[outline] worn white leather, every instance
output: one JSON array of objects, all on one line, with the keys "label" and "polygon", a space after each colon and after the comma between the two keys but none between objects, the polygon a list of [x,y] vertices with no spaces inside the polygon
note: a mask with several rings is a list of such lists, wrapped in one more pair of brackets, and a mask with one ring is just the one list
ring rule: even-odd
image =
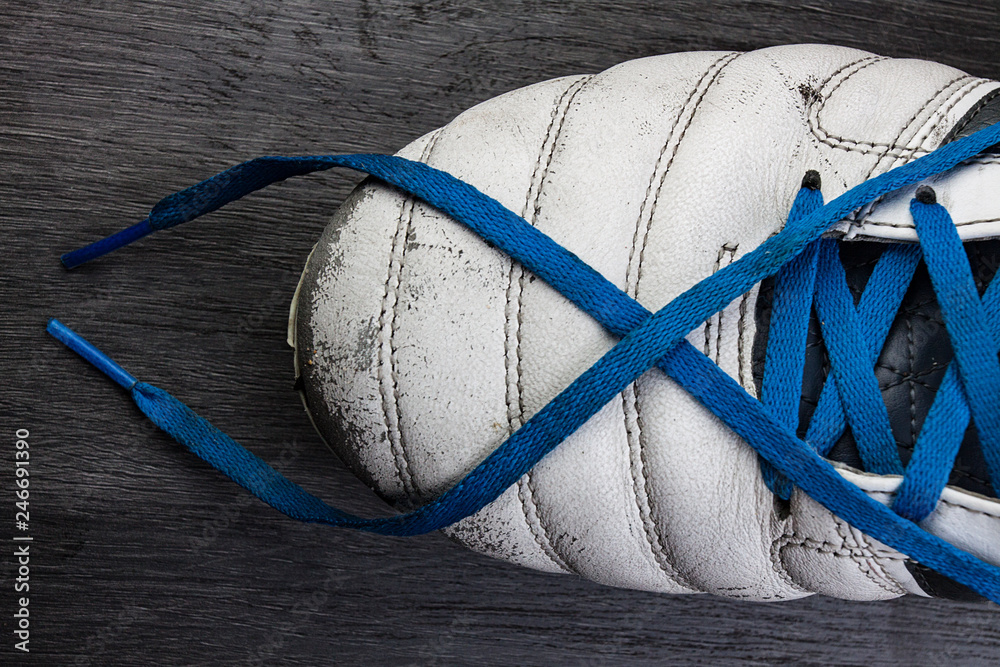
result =
[{"label": "worn white leather", "polygon": [[[572,76],[523,88],[482,103],[399,152],[464,179],[527,219],[653,311],[780,230],[806,170],[818,170],[827,201],[869,178],[934,149],[969,107],[999,85],[929,61],[888,59],[846,48],[813,45],[778,47],[748,53],[710,52],[672,54],[627,62],[599,74]],[[296,293],[289,331],[310,410],[335,426],[320,431],[355,473],[400,508],[426,502],[452,485],[616,343],[614,338],[566,299],[459,224],[386,186],[367,181],[342,205],[306,267],[311,286]],[[779,518],[753,450],[658,370],[650,370],[491,504],[446,532],[472,549],[541,570],[574,573],[608,585],[675,593],[700,591],[753,600],[791,599],[814,593],[868,600],[923,593],[905,566],[906,557],[860,533],[796,490],[788,517]],[[929,530],[994,563],[1000,563],[1000,504],[951,487],[925,525]],[[997,235],[1000,198],[981,196],[998,178],[998,164],[980,158],[933,181],[966,238]],[[755,331],[753,290],[687,337],[752,393],[750,354]],[[912,192],[895,195],[854,214],[837,229],[849,237],[915,239],[907,211]],[[887,502],[899,481],[840,469],[873,497]]]},{"label": "worn white leather", "polygon": [[962,166],[890,194],[858,212],[855,218],[843,221],[836,230],[844,232],[847,239],[868,238],[913,241],[917,239],[909,209],[909,205],[918,187],[928,185],[934,188],[938,201],[947,208],[962,238],[968,240],[1000,236],[1000,202],[982,193],[1000,192],[1000,155],[983,155],[966,161]]}]

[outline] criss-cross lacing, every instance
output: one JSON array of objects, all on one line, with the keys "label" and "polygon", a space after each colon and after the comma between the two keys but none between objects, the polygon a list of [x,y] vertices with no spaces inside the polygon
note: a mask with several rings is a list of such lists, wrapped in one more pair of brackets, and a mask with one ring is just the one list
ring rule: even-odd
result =
[{"label": "criss-cross lacing", "polygon": [[[825,383],[804,440],[823,456],[829,452],[849,423],[865,470],[879,475],[904,475],[893,504],[895,512],[918,523],[932,512],[946,484],[972,413],[995,492],[1000,473],[995,427],[1000,405],[1000,372],[996,341],[1000,341],[1000,283],[993,282],[980,300],[958,233],[944,208],[936,204],[933,190],[921,185],[910,208],[921,244],[889,244],[879,259],[857,306],[851,296],[835,240],[817,239],[777,273],[761,398],[776,420],[793,429],[797,428],[810,309],[816,307],[830,360],[832,382]],[[881,393],[872,371],[921,257],[926,263],[955,352],[956,362],[949,367],[904,472]],[[792,485],[763,460],[762,471],[770,489],[779,497],[789,499]],[[790,221],[820,205],[811,185],[804,186],[792,210]]]},{"label": "criss-cross lacing", "polygon": [[[144,222],[62,257],[69,269],[158,230],[184,223],[278,180],[340,166],[366,172],[438,208],[511,256],[622,339],[455,485],[437,499],[407,514],[366,520],[335,509],[293,483],[161,389],[137,380],[59,321],[49,322],[49,331],[128,390],[139,408],[160,428],[269,505],[296,519],[393,535],[415,535],[444,527],[481,510],[645,371],[656,366],[693,395],[756,450],[764,462],[764,479],[778,496],[788,498],[794,485],[859,530],[999,603],[1000,569],[923,530],[916,522],[932,512],[945,485],[961,436],[972,418],[993,480],[1000,479],[1000,362],[997,357],[1000,296],[992,286],[980,301],[958,234],[946,210],[924,188],[910,206],[921,245],[892,245],[884,252],[857,306],[847,288],[835,241],[821,237],[831,226],[879,197],[952,168],[1000,140],[999,123],[862,183],[824,205],[813,173],[806,176],[784,229],[754,250],[694,286],[653,314],[576,256],[473,186],[424,164],[392,156],[362,155],[257,158],[159,201]],[[917,262],[922,257],[928,268],[955,354],[905,471],[901,463],[872,369]],[[684,339],[691,331],[769,275],[777,278],[761,402]],[[796,404],[802,388],[804,337],[811,303],[819,314],[832,368],[804,441],[796,437]],[[891,510],[867,495],[822,457],[849,424],[868,472],[904,475]]]}]

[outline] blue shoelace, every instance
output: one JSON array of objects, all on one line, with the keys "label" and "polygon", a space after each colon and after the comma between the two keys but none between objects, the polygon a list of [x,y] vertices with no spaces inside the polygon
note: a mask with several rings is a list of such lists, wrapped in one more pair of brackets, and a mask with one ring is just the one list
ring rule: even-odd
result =
[{"label": "blue shoelace", "polygon": [[[948,170],[1000,141],[999,123],[867,181],[824,205],[812,173],[805,178],[783,230],[743,257],[695,285],[653,314],[568,250],[471,185],[424,164],[386,155],[263,157],[245,162],[159,202],[143,222],[61,258],[70,269],[159,230],[186,222],[279,180],[341,166],[371,174],[449,215],[535,273],[621,340],[446,493],[410,513],[369,520],[337,510],[294,484],[163,390],[138,380],[58,320],[49,321],[48,331],[128,390],[138,407],[161,429],[269,505],[296,519],[390,535],[415,535],[442,528],[480,511],[644,372],[656,365],[759,452],[766,483],[778,497],[788,498],[793,485],[861,531],[1000,604],[1000,569],[925,531],[917,524],[936,507],[970,418],[975,425],[992,480],[1000,480],[1000,312],[1000,289],[992,284],[980,300],[960,239],[948,213],[925,187],[909,206],[921,244],[891,245],[882,255],[857,306],[848,288],[835,242],[821,235],[852,212],[882,196]],[[919,259],[927,265],[955,354],[924,424],[908,466],[901,465],[873,367]],[[685,339],[687,334],[762,280],[775,275],[775,298],[760,402]],[[804,440],[797,438],[797,406],[802,387],[805,335],[811,303],[819,314],[832,368]],[[868,496],[822,457],[849,425],[867,471],[904,476],[891,509]]]}]

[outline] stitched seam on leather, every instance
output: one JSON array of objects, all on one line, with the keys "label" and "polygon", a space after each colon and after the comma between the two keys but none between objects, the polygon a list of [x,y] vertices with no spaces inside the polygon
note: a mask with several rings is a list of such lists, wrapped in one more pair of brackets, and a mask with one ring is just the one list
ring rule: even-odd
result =
[{"label": "stitched seam on leather", "polygon": [[[722,342],[725,308],[710,316],[705,322],[704,331],[704,354],[714,361],[716,365],[721,366],[722,350]],[[727,243],[719,249],[712,273],[717,272],[734,261],[738,246],[732,246]],[[713,337],[712,330],[714,325],[715,332]],[[712,344],[713,338],[715,342],[714,350]]]},{"label": "stitched seam on leather", "polygon": [[[950,112],[960,103],[972,94],[977,92],[992,81],[971,76],[957,77],[956,81],[963,82],[953,94],[951,99],[932,113],[922,128],[918,131],[919,141],[921,145],[928,140],[933,131],[945,120]],[[931,150],[940,146],[936,144]]]},{"label": "stitched seam on leather", "polygon": [[[724,315],[729,306],[728,305],[717,313],[716,348],[716,365],[721,367],[722,363],[722,352]],[[720,251],[718,264],[720,269],[731,264],[735,261],[736,253],[738,249],[738,244],[731,245],[727,243],[723,245]],[[723,266],[723,260],[728,258],[728,259]]]},{"label": "stitched seam on leather", "polygon": [[[819,104],[817,112],[820,112],[834,92],[848,79],[858,71],[878,62],[889,59],[887,57],[871,54],[845,64],[835,70],[817,86],[815,97]],[[843,75],[834,85],[833,82],[837,77]],[[828,91],[825,89],[832,84],[832,88]],[[853,68],[858,70],[847,72]]]},{"label": "stitched seam on leather", "polygon": [[[991,80],[968,76],[957,78],[961,81],[965,81],[953,95],[952,99],[931,115],[922,130],[921,144],[927,140],[931,134],[947,117],[950,112],[961,102],[974,93],[978,93],[980,89],[995,82]],[[939,144],[932,148],[938,148]]]},{"label": "stitched seam on leather", "polygon": [[699,590],[685,579],[674,565],[664,545],[659,531],[659,527],[652,515],[652,504],[649,499],[650,481],[646,472],[646,460],[641,437],[641,428],[637,406],[636,381],[619,394],[622,398],[629,454],[633,493],[643,527],[643,532],[651,554],[656,565],[670,580],[676,584],[692,590]]},{"label": "stitched seam on leather", "polygon": [[[884,172],[901,162],[905,163],[929,153],[927,149],[920,148],[934,130],[961,101],[991,82],[987,80],[968,76],[962,76],[955,79],[947,86],[933,95],[917,114],[931,107],[931,103],[946,90],[956,83],[964,82],[947,103],[938,107],[915,133],[917,148],[896,156]],[[860,215],[853,213],[849,217],[851,230],[859,229],[867,224],[899,228],[912,228],[912,223],[882,223],[869,221],[886,201],[886,196],[882,196],[861,209]],[[870,178],[885,158],[891,154],[885,152],[867,172],[866,178]],[[905,126],[897,137],[897,142],[906,130]]]},{"label": "stitched seam on leather", "polygon": [[[835,135],[829,132],[810,117],[810,131],[820,142],[833,148],[866,155],[871,154],[879,154],[880,160],[885,157],[900,157],[908,155],[912,157],[929,153],[929,150],[923,149],[918,145],[902,145],[895,143],[856,141]],[[946,87],[936,92],[935,96],[939,95],[961,79],[957,79],[948,83]],[[918,114],[927,110],[926,105],[917,110]],[[912,123],[916,118],[911,118],[906,123]]]},{"label": "stitched seam on leather", "polygon": [[[872,551],[869,551],[870,555],[868,562],[872,569],[875,575],[883,581],[888,582],[885,589],[897,595],[906,595],[908,590],[896,577],[891,574],[883,560],[901,560],[899,559],[886,559]],[[906,560],[904,555],[903,560]]]},{"label": "stitched seam on leather", "polygon": [[411,503],[415,500],[407,464],[400,448],[401,433],[398,405],[398,388],[392,362],[392,323],[395,318],[395,305],[398,300],[399,278],[402,257],[401,246],[405,247],[405,233],[408,214],[412,209],[412,199],[407,197],[401,207],[394,236],[383,297],[382,310],[380,318],[380,336],[382,340],[379,349],[379,384],[383,413],[387,436],[396,474],[402,485],[404,493]]},{"label": "stitched seam on leather", "polygon": [[[810,131],[817,140],[834,148],[841,148],[845,150],[853,150],[831,140],[838,139],[842,142],[846,140],[835,137],[831,137],[820,124],[819,117],[826,104],[830,100],[837,89],[853,75],[874,64],[887,59],[879,56],[866,56],[866,57],[847,63],[830,74],[817,88],[807,112],[807,123]],[[842,74],[841,78],[833,85],[833,81]],[[823,131],[825,136],[820,135],[819,131]]]},{"label": "stitched seam on leather", "polygon": [[[799,592],[813,593],[795,581],[786,565],[781,559],[781,553],[777,546],[780,537],[772,540],[768,555],[772,569],[782,582]],[[741,383],[743,378],[744,352],[744,323],[750,292],[746,292],[740,299],[739,316],[737,323],[738,337],[738,372]],[[731,245],[727,243],[720,248],[713,273],[730,264],[735,260],[739,245]],[[717,365],[721,365],[722,335],[724,310],[717,312],[715,361]],[[709,337],[706,333],[706,355],[709,355]],[[710,327],[711,317],[706,323],[706,330]],[[773,599],[784,599],[782,595],[778,594]],[[727,257],[729,262],[723,263]],[[719,589],[728,591],[733,589]]]},{"label": "stitched seam on leather", "polygon": [[[967,88],[964,92],[954,94],[950,102],[937,109],[924,124],[918,134],[922,131],[923,135],[918,143],[922,145],[934,128],[944,120],[947,115],[955,106],[969,95],[990,82],[987,80],[968,77],[958,77],[954,81],[968,80]],[[878,198],[863,209],[863,213],[851,222],[850,227],[859,229],[868,223],[868,219],[872,217],[885,201],[887,197],[883,196]],[[921,149],[912,151],[904,162],[926,154],[930,151]],[[912,223],[888,223],[881,226],[888,226],[896,228],[912,228]],[[870,178],[883,158],[879,159],[869,171],[866,178]],[[938,94],[934,95],[923,108],[928,108],[933,100],[937,98]],[[889,166],[894,168],[901,158],[897,157]],[[873,222],[873,226],[881,223]]]},{"label": "stitched seam on leather", "polygon": [[[897,382],[892,382],[879,386],[883,391],[887,389],[893,389],[902,384],[907,383],[913,385],[919,385],[925,389],[932,391],[936,391],[938,386],[925,381],[921,381],[919,378],[919,374],[915,373],[914,374]],[[901,442],[897,442],[896,445],[900,447],[906,447],[909,449],[913,449],[913,444],[907,445]]]},{"label": "stitched seam on leather", "polygon": [[[712,320],[716,317],[713,315],[705,321],[704,330],[704,343],[703,352],[705,356],[711,358],[711,342],[712,338],[711,334],[712,326]],[[719,267],[717,262],[712,271],[713,274],[717,272]]]},{"label": "stitched seam on leather", "polygon": [[[866,179],[871,177],[886,158],[891,157],[890,168],[900,161],[907,162],[913,159],[919,154],[926,154],[930,151],[922,146],[932,132],[955,106],[979,85],[979,81],[970,75],[957,76],[932,94],[926,101],[901,128],[891,146],[897,146],[903,143],[902,136],[912,129],[913,135],[905,142],[907,146],[896,151],[887,148],[869,170]],[[934,103],[957,85],[957,91],[948,94],[952,97],[947,103],[935,105]],[[926,120],[918,124],[918,121],[923,114],[933,108]],[[879,205],[877,201],[870,209],[869,213]],[[959,92],[968,87],[963,94]]]},{"label": "stitched seam on leather", "polygon": [[[695,84],[674,120],[654,164],[637,220],[627,267],[626,290],[630,296],[637,297],[645,248],[662,185],[680,145],[705,95],[724,68],[741,54],[729,52],[712,62]],[[624,413],[634,500],[639,510],[647,543],[660,570],[675,583],[693,590],[698,590],[682,577],[668,554],[658,525],[653,516],[650,494],[651,481],[647,469],[638,399],[638,384],[634,382],[621,393]],[[674,140],[675,131],[686,115],[686,120],[680,135]],[[653,187],[662,164],[662,173],[654,195]],[[664,165],[664,157],[672,144],[673,148]],[[648,207],[650,215],[643,220]]]},{"label": "stitched seam on leather", "polygon": [[[418,493],[411,472],[401,426],[402,416],[398,383],[398,365],[394,341],[398,325],[397,308],[399,301],[403,262],[406,251],[406,240],[411,226],[415,199],[408,195],[402,204],[392,244],[379,324],[381,342],[379,349],[378,378],[385,426],[396,473],[403,487],[405,495],[411,503],[416,502]],[[439,128],[428,141],[421,154],[420,161],[426,163],[441,132]]]},{"label": "stitched seam on leather", "polygon": [[[859,556],[864,555],[860,550],[850,548],[842,544],[820,540],[794,532],[784,535],[776,541],[779,551],[788,548],[802,548],[819,553],[838,557],[855,559]],[[880,558],[903,561],[908,560],[906,556],[896,553],[877,552]],[[807,588],[801,590],[809,592]]]},{"label": "stitched seam on leather", "polygon": [[[823,126],[820,120],[820,114],[837,89],[844,83],[852,77],[870,66],[888,59],[881,57],[869,57],[855,62],[843,68],[830,77],[825,84],[821,85],[817,97],[819,103],[814,105],[807,115],[809,129],[816,139],[832,148],[865,154],[880,153],[883,157],[899,150],[911,150],[920,147],[902,147],[894,143],[857,141],[838,136],[831,133]],[[844,75],[824,96],[823,89],[839,72],[856,65],[861,65]],[[903,126],[904,130],[912,124],[916,118],[926,107],[926,105],[919,109]],[[943,91],[955,83],[958,79],[969,77],[965,75],[949,82],[946,86],[934,94],[933,99]],[[885,151],[876,151],[875,148],[883,148]],[[869,148],[858,148],[863,146]]]},{"label": "stitched seam on leather", "polygon": [[520,373],[520,358],[521,328],[522,320],[520,295],[523,285],[520,279],[523,270],[517,262],[510,260],[510,267],[508,273],[508,287],[506,293],[505,318],[505,351],[507,409],[508,429],[511,434],[519,427],[524,409],[522,395],[522,387]]},{"label": "stitched seam on leather", "polygon": [[[740,56],[737,52],[719,57],[710,65],[696,83],[673,123],[653,168],[638,218],[629,259],[627,289],[633,297],[637,296],[646,246],[656,208],[666,177],[687,131],[708,91],[728,64]],[[628,390],[630,395],[622,394],[626,420],[626,431],[632,457],[633,491],[640,511],[648,543],[661,570],[681,585],[694,589],[692,585],[684,581],[668,553],[657,522],[653,516],[651,496],[651,480],[648,474],[644,440],[642,434],[638,384],[633,383]],[[710,323],[706,323],[705,334],[705,354],[710,354]],[[680,122],[686,116],[685,124],[675,142],[674,135]],[[663,159],[672,144],[673,148],[661,170]],[[641,486],[636,478],[636,471],[642,478]],[[644,215],[648,207],[649,213],[643,225]],[[715,269],[721,259],[721,251]]]},{"label": "stitched seam on leather", "polygon": [[[712,353],[711,343],[713,338],[712,335],[713,322],[719,314],[717,313],[711,316],[705,321],[704,330],[704,348],[703,353],[711,359]],[[724,252],[721,248],[717,254],[717,258],[713,266],[712,274],[717,273],[721,267]]]},{"label": "stitched seam on leather", "polygon": [[[855,564],[859,571],[870,581],[884,590],[884,586],[875,581],[872,574],[864,563],[863,547],[856,542],[850,545],[848,536],[850,529],[848,526],[845,530],[845,525],[839,518],[834,515],[832,517],[834,521],[837,533],[841,538],[845,548],[852,551],[851,559]],[[856,550],[863,552],[859,554]]]},{"label": "stitched seam on leather", "polygon": [[[866,568],[864,571],[871,581],[884,590],[891,594],[899,596],[907,594],[907,589],[894,577],[889,572],[882,561],[882,557],[876,556],[873,552],[868,551],[864,563]],[[901,560],[898,558],[886,560]]]},{"label": "stitched seam on leather", "polygon": [[[909,400],[910,426],[911,443],[916,443],[917,433],[916,420],[917,416],[916,393],[916,384],[911,376],[908,382],[909,386],[909,390],[908,394]],[[914,372],[915,358],[916,349],[913,331],[913,324],[910,318],[904,318],[907,330],[908,368],[908,374],[912,376]]]},{"label": "stitched seam on leather", "polygon": [[[877,226],[897,228],[913,229],[912,223],[893,223],[881,221],[874,221],[866,220],[857,227],[859,232],[863,232],[864,228],[870,226]],[[968,221],[964,221],[952,222],[957,227],[1000,222],[1000,218],[990,218],[986,219],[980,219]]]},{"label": "stitched seam on leather", "polygon": [[960,122],[949,131],[946,137],[946,142],[954,141],[968,126],[974,120],[987,104],[1000,95],[1000,88],[994,88],[971,106],[960,120]]},{"label": "stitched seam on leather", "polygon": [[[948,362],[944,363],[936,361],[932,362],[929,366],[923,367],[919,370],[901,369],[894,366],[890,363],[881,361],[875,364],[876,368],[881,368],[901,376],[906,380],[913,378],[918,378],[933,374],[933,373],[948,366]],[[931,321],[939,323],[943,326],[943,321],[938,318],[923,317],[927,321]],[[908,366],[912,368],[914,360],[912,356],[909,360]],[[911,315],[917,315],[915,312]]]},{"label": "stitched seam on leather", "polygon": [[[680,113],[671,128],[670,135],[654,167],[637,223],[638,228],[648,200],[649,204],[649,213],[639,245],[635,273],[635,277],[632,295],[638,298],[638,288],[642,273],[642,268],[649,234],[666,177],[702,102],[713,85],[727,66],[740,57],[741,53],[734,53],[721,57],[715,61],[696,84],[694,89],[685,102]],[[676,141],[671,141],[680,119],[686,114],[687,118]],[[656,172],[660,170],[660,177],[653,198],[649,200],[649,189],[656,177]],[[664,167],[659,169],[665,149],[672,143],[673,149]],[[699,87],[703,88],[688,111],[688,107]],[[633,249],[635,249],[635,239],[633,239]],[[630,256],[630,270],[632,257]]]},{"label": "stitched seam on leather", "polygon": [[[878,587],[890,593],[899,594],[899,591],[893,590],[880,579],[872,569],[872,564],[870,558],[871,553],[863,539],[852,539],[853,535],[851,528],[836,516],[832,515],[835,523],[837,532],[844,542],[844,547],[852,551],[852,559],[862,574],[870,581]],[[854,542],[854,546],[847,545],[849,540]]]},{"label": "stitched seam on leather", "polygon": [[[657,202],[666,174],[669,170],[697,110],[711,86],[725,67],[742,54],[736,53],[728,53],[713,61],[695,84],[672,123],[666,139],[654,164],[636,223],[627,269],[626,292],[636,298],[641,275],[641,268],[647,241]],[[666,152],[672,144],[673,148],[668,157],[654,195],[653,188]],[[687,117],[683,129],[675,142],[674,136],[678,126],[686,114]],[[646,208],[649,208],[649,216],[645,217]]]},{"label": "stitched seam on leather", "polygon": [[797,582],[792,576],[783,559],[783,549],[791,534],[785,533],[777,539],[772,540],[769,556],[772,570],[777,574],[780,579],[795,590],[805,593],[814,593],[811,590]]},{"label": "stitched seam on leather", "polygon": [[[511,433],[520,426],[524,412],[522,393],[521,367],[522,361],[520,352],[522,315],[520,298],[523,287],[523,268],[516,261],[510,260],[505,311],[506,319],[505,354],[508,423]],[[533,206],[541,189],[541,181],[551,162],[551,154],[555,151],[556,140],[572,99],[586,81],[593,77],[587,76],[572,81],[556,100],[535,164],[521,216],[533,225],[536,210]],[[541,165],[548,151],[549,155],[543,172]],[[529,209],[532,213],[529,219]]]},{"label": "stitched seam on leather", "polygon": [[[523,322],[521,294],[524,288],[524,269],[511,259],[508,280],[506,314],[505,358],[507,369],[507,406],[509,429],[512,434],[522,424],[525,410],[522,383],[521,331]],[[550,167],[564,122],[574,98],[594,76],[584,76],[573,81],[562,93],[556,101],[537,157],[521,216],[534,226],[538,210],[538,201],[544,180]],[[530,470],[518,481],[518,492],[522,499],[522,509],[530,530],[543,552],[558,566],[570,572],[567,562],[556,552],[533,497],[532,474]],[[513,320],[510,314],[515,309]]]},{"label": "stitched seam on leather", "polygon": [[[903,146],[898,144],[900,133],[895,141],[889,143],[854,140],[838,136],[827,130],[820,121],[820,114],[837,89],[850,78],[870,66],[888,59],[881,57],[868,57],[848,64],[835,71],[827,80],[818,87],[817,98],[807,115],[807,120],[810,131],[816,139],[832,148],[864,154],[880,153],[879,161],[885,157],[899,157],[908,153],[912,156],[929,152],[920,148],[921,141],[915,145]],[[961,81],[986,82],[967,75],[963,75],[950,81],[933,95],[926,105],[922,106],[903,126],[904,130],[912,125],[920,114],[928,108],[930,102],[952,86]],[[837,75],[852,67],[857,68],[849,72],[827,91],[825,89]],[[954,100],[949,110],[965,95]]]},{"label": "stitched seam on leather", "polygon": [[[861,553],[854,549],[847,547],[838,525],[838,533],[843,540],[840,544],[820,540],[794,532],[786,533],[772,543],[772,564],[780,564],[781,570],[775,570],[780,574],[784,571],[784,553],[786,548],[799,548],[838,558],[851,558],[856,564],[859,556],[868,555],[876,556],[875,552]],[[899,591],[891,590],[878,581],[872,579],[868,572],[861,568],[862,572],[879,587],[894,595],[900,595],[906,592],[901,586]],[[891,552],[877,552],[879,557],[891,560],[908,560],[904,555]],[[813,592],[793,581],[785,574],[793,585],[803,592]]]},{"label": "stitched seam on leather", "polygon": [[525,217],[529,205],[533,205],[532,220],[538,214],[538,202],[543,184],[551,166],[558,141],[570,107],[577,94],[593,79],[595,75],[590,75],[577,80],[574,84],[563,93],[558,104],[563,107],[558,115],[558,124],[552,133],[553,123],[556,119],[555,114],[547,131],[546,142],[551,135],[552,144],[547,153],[546,162],[543,169],[539,172],[541,157],[545,153],[543,144],[543,152],[539,156],[539,160],[536,165],[532,180],[532,186],[538,185],[533,195],[530,191],[522,217]]},{"label": "stitched seam on leather", "polygon": [[529,474],[525,474],[518,481],[518,496],[521,501],[523,513],[531,533],[542,552],[555,564],[566,572],[573,572],[568,565],[554,547],[545,528],[541,523],[537,505],[534,500],[534,492]]},{"label": "stitched seam on leather", "polygon": [[[847,70],[870,60],[877,62],[886,58],[875,56],[868,56],[848,63],[839,68],[832,73],[816,87],[816,91],[805,103],[804,112],[806,116],[807,125],[810,129],[810,133],[816,138],[811,126],[812,121],[811,116],[814,111],[818,114],[826,104],[826,102],[842,81],[837,83],[825,98],[823,92],[838,75]],[[839,169],[834,165],[829,156],[821,153],[820,158],[834,175],[841,180],[845,189],[849,189],[849,184],[840,173]],[[778,232],[772,232],[772,236]]]},{"label": "stitched seam on leather", "polygon": [[977,510],[955,502],[942,499],[938,502],[970,513],[982,515],[1000,521],[1000,516],[983,510]]},{"label": "stitched seam on leather", "polygon": [[[873,582],[894,594],[903,595],[907,592],[905,587],[890,574],[881,560],[884,556],[885,551],[876,549],[867,535],[860,531],[856,531],[851,528],[847,528],[852,535],[857,534],[857,544],[864,550],[865,558],[864,563],[868,569],[864,572]],[[907,559],[904,555],[900,554],[903,560]],[[901,560],[898,558],[886,560]]]}]

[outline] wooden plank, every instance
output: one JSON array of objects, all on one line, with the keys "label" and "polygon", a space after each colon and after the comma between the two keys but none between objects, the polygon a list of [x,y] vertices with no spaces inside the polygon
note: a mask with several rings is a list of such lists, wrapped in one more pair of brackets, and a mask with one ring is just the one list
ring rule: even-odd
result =
[{"label": "wooden plank", "polygon": [[[601,69],[627,59],[678,50],[743,49],[804,41],[838,43],[890,54],[939,60],[982,76],[1000,78],[997,3],[911,2],[680,2],[568,0],[560,3],[373,0],[185,3],[175,0],[122,4],[96,0],[82,3],[7,3],[0,39],[0,214],[5,263],[0,275],[3,451],[2,527],[11,525],[13,431],[30,429],[32,480],[31,656],[42,664],[511,664],[692,663],[882,665],[929,663],[997,664],[1000,627],[993,607],[911,599],[868,605],[816,598],[777,605],[746,604],[707,597],[670,597],[610,589],[565,576],[540,575],[469,553],[439,535],[395,540],[295,524],[254,501],[154,429],[121,392],[43,334],[45,319],[56,315],[114,354],[134,374],[168,389],[269,461],[281,461],[287,474],[338,506],[376,514],[382,505],[321,445],[292,390],[291,352],[284,344],[286,309],[306,255],[330,214],[359,178],[342,172],[298,179],[249,198],[190,227],[179,228],[68,275],[55,261],[59,254],[140,219],[160,197],[246,158],[268,153],[391,152],[482,99],[546,78]],[[13,560],[2,557],[2,656],[12,656]]]}]

